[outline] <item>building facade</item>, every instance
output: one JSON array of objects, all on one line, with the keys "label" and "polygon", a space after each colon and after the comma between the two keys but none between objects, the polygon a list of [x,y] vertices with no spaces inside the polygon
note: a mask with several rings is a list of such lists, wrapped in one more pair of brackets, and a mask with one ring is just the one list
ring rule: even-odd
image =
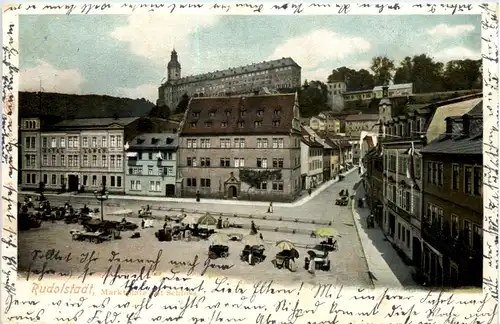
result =
[{"label": "building facade", "polygon": [[366,131],[372,131],[379,122],[379,114],[356,114],[354,115],[350,115],[346,116],[345,121],[345,130],[346,136],[350,137],[359,138],[361,134],[361,132]]},{"label": "building facade", "polygon": [[274,201],[292,201],[300,194],[300,117],[297,94],[283,94],[281,95],[257,95],[245,97],[207,98],[195,98],[191,100],[180,128],[178,164],[180,178],[178,184],[182,196],[193,197],[199,192],[200,196],[224,199],[263,200]]},{"label": "building facade", "polygon": [[125,179],[126,185],[125,190],[126,194],[134,195],[161,196],[174,197],[175,193],[177,169],[177,159],[178,135],[170,133],[152,133],[148,134],[142,134],[134,138],[126,149],[126,153],[127,161]]},{"label": "building facade", "polygon": [[301,67],[291,58],[285,58],[264,62],[256,63],[249,65],[192,76],[182,77],[181,72],[181,66],[177,52],[173,50],[167,67],[168,73],[167,81],[159,87],[159,93],[158,106],[168,106],[172,112],[180,101],[182,97],[186,94],[190,97],[206,97],[240,95],[247,95],[266,88],[270,90],[283,89],[297,89],[301,87]]},{"label": "building facade", "polygon": [[[405,83],[403,84],[393,84],[388,86],[388,96],[390,97],[405,96],[409,96],[413,95],[413,83]],[[373,91],[372,97],[375,98],[383,98],[383,86],[378,86],[374,87],[372,93]]]},{"label": "building facade", "polygon": [[302,188],[305,189],[313,189],[318,187],[324,180],[324,156],[322,140],[312,129],[304,125],[301,129],[302,138],[301,141],[301,166]]},{"label": "building facade", "polygon": [[335,111],[340,111],[344,109],[344,99],[343,94],[347,91],[346,87],[346,83],[341,81],[337,81],[339,82],[329,82],[327,83],[328,95],[329,102],[332,110]]},{"label": "building facade", "polygon": [[29,130],[22,130],[21,137],[27,148],[23,147],[24,166],[21,172],[23,177],[22,188],[27,189],[33,189],[38,188],[38,181],[44,182],[46,190],[61,190],[76,191],[81,189],[93,191],[105,185],[110,192],[124,192],[124,135],[125,127],[136,121],[137,117],[117,119],[110,118],[94,119],[83,119],[65,120],[39,131],[38,136]]},{"label": "building facade", "polygon": [[482,142],[482,109],[478,109],[479,113],[468,113],[462,116],[448,117],[446,121],[446,132],[422,150],[424,169],[424,194],[423,205],[425,210],[422,229],[423,247],[422,272],[431,284],[437,286],[482,286],[483,240],[483,207],[482,184],[483,175]]}]

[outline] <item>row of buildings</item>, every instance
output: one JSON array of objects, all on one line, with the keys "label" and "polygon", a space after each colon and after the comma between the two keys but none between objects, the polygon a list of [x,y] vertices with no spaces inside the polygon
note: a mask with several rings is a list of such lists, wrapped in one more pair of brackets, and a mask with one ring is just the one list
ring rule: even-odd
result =
[{"label": "row of buildings", "polygon": [[353,163],[353,141],[342,137],[335,138],[321,137],[308,126],[301,125],[297,94],[280,94],[276,95],[255,95],[235,97],[192,97],[180,125],[171,121],[153,117],[78,118],[62,120],[48,125],[37,115],[24,115],[21,119],[21,188],[26,189],[37,189],[42,182],[46,190],[93,191],[105,186],[110,192],[141,195],[194,197],[198,192],[202,197],[276,201],[292,201],[305,189],[314,188],[336,176]]},{"label": "row of buildings", "polygon": [[390,98],[383,98],[380,103],[379,141],[377,146],[370,149],[363,159],[365,173],[363,178],[369,204],[380,226],[388,239],[406,260],[414,265],[429,284],[437,286],[454,286],[463,285],[480,286],[482,281],[482,235],[483,213],[482,180],[482,99],[480,94],[424,105],[409,105],[403,110],[396,107]]}]

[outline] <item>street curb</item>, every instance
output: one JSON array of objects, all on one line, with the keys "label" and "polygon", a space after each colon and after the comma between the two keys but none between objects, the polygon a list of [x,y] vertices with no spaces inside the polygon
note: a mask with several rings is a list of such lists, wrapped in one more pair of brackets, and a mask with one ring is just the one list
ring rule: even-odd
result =
[{"label": "street curb", "polygon": [[[354,198],[351,202],[351,215],[353,219],[358,237],[358,240],[360,244],[364,257],[364,258],[368,271],[373,274],[372,269],[370,269],[369,263],[366,254],[365,249],[361,240],[359,232],[359,227],[360,225],[355,216],[356,211],[355,208],[355,203],[356,191],[354,197]],[[373,289],[375,289],[375,284],[373,279],[372,276],[369,276],[370,281],[372,284]]]},{"label": "street curb", "polygon": [[[195,198],[176,198],[160,197],[156,196],[152,197],[144,196],[116,195],[109,195],[110,200],[116,199],[117,200],[133,200],[153,202],[157,201],[179,203],[195,203]],[[326,182],[321,185],[309,195],[293,203],[273,203],[273,207],[279,207],[292,208],[301,206],[315,197],[332,185],[339,182],[338,179]],[[195,204],[217,204],[239,206],[249,206],[268,207],[270,202],[253,201],[212,199],[202,199]],[[356,170],[356,167],[342,174],[343,176],[347,176]],[[70,197],[56,194],[46,193],[45,196]],[[90,198],[90,195],[75,195],[74,197]],[[20,192],[20,194],[25,195],[34,194],[31,192]]]}]

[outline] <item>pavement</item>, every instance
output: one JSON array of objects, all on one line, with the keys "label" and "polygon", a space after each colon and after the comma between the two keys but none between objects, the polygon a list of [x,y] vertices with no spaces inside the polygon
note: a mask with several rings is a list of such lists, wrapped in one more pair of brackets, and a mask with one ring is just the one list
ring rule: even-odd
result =
[{"label": "pavement", "polygon": [[405,264],[391,244],[386,238],[381,228],[376,225],[375,228],[367,228],[366,218],[370,213],[369,207],[361,208],[357,207],[357,199],[365,196],[363,186],[359,185],[356,192],[356,198],[351,204],[353,218],[366,259],[368,266],[369,274],[375,288],[394,287],[398,288],[409,287],[419,288],[410,275],[414,268]]},{"label": "pavement", "polygon": [[[162,197],[143,196],[125,195],[109,195],[109,200],[127,200],[140,201],[155,202],[186,203],[200,205],[208,204],[242,206],[256,206],[268,208],[270,202],[237,200],[232,200],[210,199],[203,198],[197,203],[194,198]],[[274,208],[279,207],[292,208],[301,206],[314,199],[318,195],[334,184],[339,182],[338,179],[328,181],[322,184],[309,195],[303,191],[300,198],[291,203],[273,203]],[[43,194],[48,197],[67,197],[67,199],[78,198],[95,198],[92,194],[85,193],[81,194],[67,193],[60,194],[47,192]],[[33,191],[22,191],[21,195],[38,195]],[[357,168],[353,168],[341,175],[348,176],[358,169]]]}]

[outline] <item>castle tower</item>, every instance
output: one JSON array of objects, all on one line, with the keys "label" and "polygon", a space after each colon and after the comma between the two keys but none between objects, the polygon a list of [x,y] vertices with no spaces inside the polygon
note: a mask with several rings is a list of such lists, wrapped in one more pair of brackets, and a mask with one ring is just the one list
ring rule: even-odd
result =
[{"label": "castle tower", "polygon": [[168,81],[172,81],[177,80],[181,77],[181,66],[179,62],[178,61],[178,57],[177,53],[174,48],[171,54],[171,59],[169,62],[167,67],[168,71]]}]

